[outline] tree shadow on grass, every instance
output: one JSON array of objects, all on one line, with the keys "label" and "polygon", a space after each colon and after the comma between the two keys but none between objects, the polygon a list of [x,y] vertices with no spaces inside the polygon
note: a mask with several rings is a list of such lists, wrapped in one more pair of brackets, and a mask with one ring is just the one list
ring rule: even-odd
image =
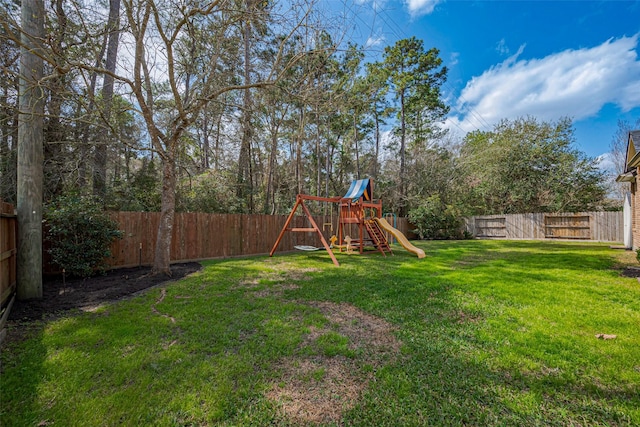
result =
[{"label": "tree shadow on grass", "polygon": [[461,356],[452,351],[455,347],[432,337],[430,341],[411,345],[405,351],[405,356],[401,363],[390,366],[378,373],[378,380],[364,398],[362,403],[348,414],[347,423],[355,425],[567,425],[632,425],[635,421],[620,408],[632,409],[640,403],[637,392],[629,390],[615,390],[581,384],[547,375],[524,376],[517,373],[489,369],[487,364],[477,362]]}]

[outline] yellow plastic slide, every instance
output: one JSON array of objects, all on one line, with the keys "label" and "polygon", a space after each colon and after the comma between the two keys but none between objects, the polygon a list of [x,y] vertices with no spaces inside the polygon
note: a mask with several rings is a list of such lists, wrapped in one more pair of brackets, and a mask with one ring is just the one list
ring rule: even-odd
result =
[{"label": "yellow plastic slide", "polygon": [[393,235],[404,248],[408,251],[417,255],[420,259],[426,256],[424,251],[412,245],[402,232],[391,226],[385,219],[375,218],[376,221],[382,229],[388,232]]}]

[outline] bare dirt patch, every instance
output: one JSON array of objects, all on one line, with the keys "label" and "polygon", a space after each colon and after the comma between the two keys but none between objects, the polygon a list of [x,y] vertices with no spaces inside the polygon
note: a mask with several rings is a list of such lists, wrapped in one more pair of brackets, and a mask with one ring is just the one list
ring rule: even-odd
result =
[{"label": "bare dirt patch", "polygon": [[393,326],[385,320],[369,314],[362,311],[356,307],[346,303],[337,304],[329,302],[312,302],[308,304],[317,308],[322,312],[333,325],[339,333],[348,337],[353,344],[355,348],[371,348],[376,350],[377,354],[395,354],[399,351],[400,343],[393,334],[394,330]]},{"label": "bare dirt patch", "polygon": [[254,296],[259,298],[274,297],[279,297],[283,296],[284,292],[287,290],[292,290],[299,289],[300,286],[293,284],[277,284],[273,285],[266,289],[254,291],[253,294]]},{"label": "bare dirt patch", "polygon": [[470,314],[467,313],[461,310],[458,310],[455,315],[457,318],[457,324],[461,324],[469,322],[473,323],[477,323],[482,320],[482,317],[478,315]]},{"label": "bare dirt patch", "polygon": [[[349,339],[349,348],[356,354],[353,358],[340,355],[331,357],[323,356],[297,356],[284,361],[285,370],[278,382],[273,384],[266,397],[278,403],[286,416],[295,423],[309,424],[330,423],[340,423],[344,413],[356,404],[376,368],[396,358],[399,353],[401,343],[393,335],[394,327],[384,320],[366,313],[351,305],[345,303],[337,304],[329,302],[311,302],[307,304],[319,309],[329,322],[329,326],[325,328],[312,327],[300,347],[311,346],[323,335],[329,332],[337,333]],[[368,371],[362,368],[369,365]]]},{"label": "bare dirt patch", "polygon": [[268,398],[279,403],[283,411],[289,419],[297,423],[314,424],[337,422],[341,420],[343,411],[353,407],[366,383],[352,373],[353,363],[343,357],[306,359],[298,360],[287,360],[287,369],[279,383],[273,386],[267,394]]},{"label": "bare dirt patch", "polygon": [[269,264],[269,267],[273,269],[272,275],[278,275],[286,277],[292,280],[310,280],[310,276],[306,273],[321,271],[319,269],[310,267],[301,268],[293,263],[276,258],[269,258],[264,261]]},{"label": "bare dirt patch", "polygon": [[287,274],[290,279],[293,280],[310,280],[311,278],[307,273],[319,271],[318,269],[310,268],[296,268],[291,271]]},{"label": "bare dirt patch", "polygon": [[252,296],[260,298],[273,297],[281,297],[286,290],[292,290],[299,289],[300,285],[290,282],[299,282],[312,279],[307,273],[318,271],[318,269],[310,268],[300,268],[291,263],[281,261],[275,262],[270,258],[264,262],[269,263],[271,270],[262,272],[256,276],[240,282],[231,289],[243,289],[249,292]]}]

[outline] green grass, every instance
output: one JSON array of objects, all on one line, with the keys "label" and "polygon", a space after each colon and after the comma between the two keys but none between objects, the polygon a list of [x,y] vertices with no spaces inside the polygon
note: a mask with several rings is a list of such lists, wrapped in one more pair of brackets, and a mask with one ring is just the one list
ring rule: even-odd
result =
[{"label": "green grass", "polygon": [[[1,349],[0,420],[6,426],[185,425],[294,425],[302,422],[283,413],[280,403],[270,397],[270,389],[286,386],[290,366],[307,359],[315,362],[314,368],[300,375],[300,384],[314,384],[332,377],[332,368],[321,363],[336,360],[348,367],[349,377],[362,385],[357,399],[345,406],[340,418],[319,423],[374,426],[467,425],[640,425],[640,285],[636,279],[621,277],[615,265],[636,263],[630,253],[616,252],[601,244],[550,242],[463,241],[417,243],[428,255],[421,261],[397,247],[394,256],[337,254],[342,266],[336,269],[326,254],[319,252],[206,262],[202,272],[167,286],[164,298],[160,289],[83,314],[76,313],[52,322],[21,326],[30,329],[29,338]],[[360,345],[314,303],[320,301],[347,304],[390,323],[401,345],[398,353],[379,356],[375,346]],[[599,340],[594,336],[599,333],[616,334],[616,340]]]}]

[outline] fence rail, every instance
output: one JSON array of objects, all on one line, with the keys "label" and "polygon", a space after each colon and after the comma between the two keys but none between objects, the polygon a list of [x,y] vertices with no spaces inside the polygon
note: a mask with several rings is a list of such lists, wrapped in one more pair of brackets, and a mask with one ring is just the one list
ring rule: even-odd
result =
[{"label": "fence rail", "polygon": [[466,219],[466,229],[478,238],[511,239],[573,239],[612,242],[623,242],[623,212],[579,212],[577,213],[535,213],[477,216]]}]

